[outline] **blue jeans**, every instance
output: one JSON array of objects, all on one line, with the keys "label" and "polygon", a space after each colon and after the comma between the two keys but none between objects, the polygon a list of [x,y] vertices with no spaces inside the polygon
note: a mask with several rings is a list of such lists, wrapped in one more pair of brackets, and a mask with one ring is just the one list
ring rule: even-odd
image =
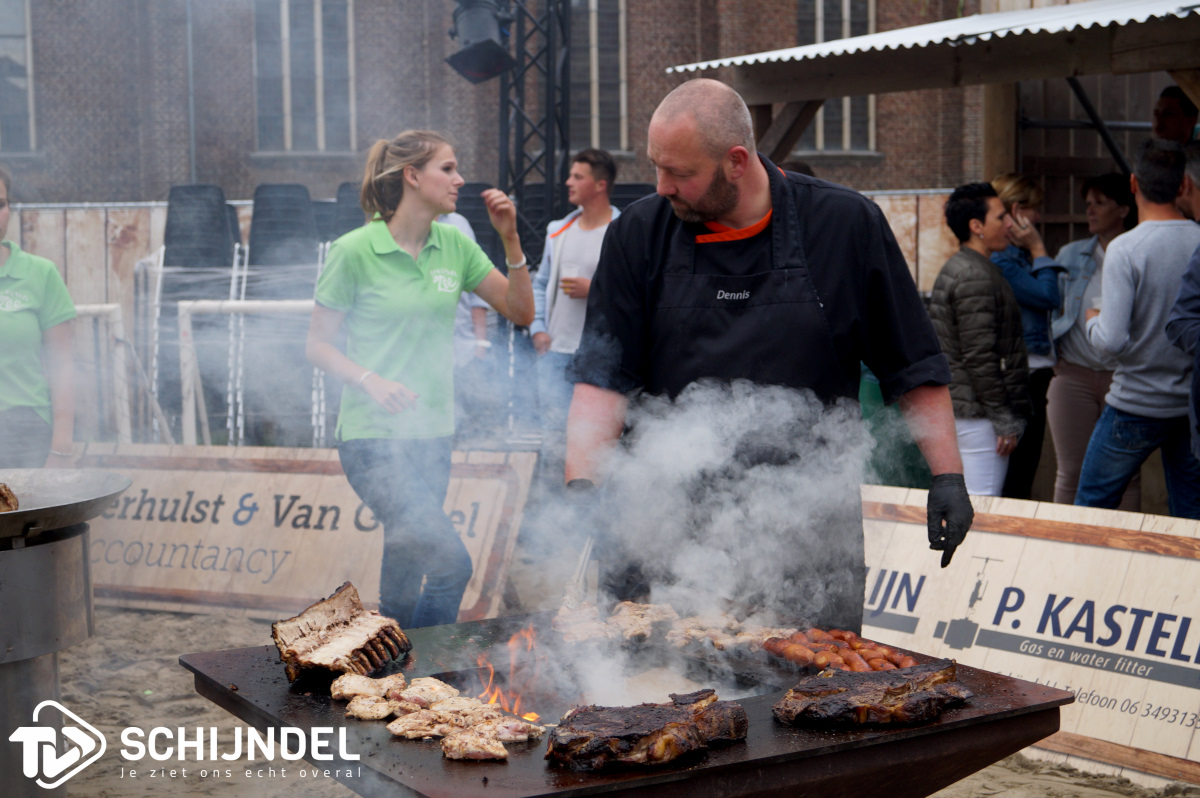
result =
[{"label": "blue jeans", "polygon": [[1117,509],[1129,481],[1155,449],[1161,449],[1168,495],[1170,516],[1200,519],[1200,463],[1190,450],[1188,420],[1186,416],[1164,419],[1153,418],[1127,413],[1106,404],[1092,432],[1083,462],[1075,501],[1076,505]]},{"label": "blue jeans", "polygon": [[567,413],[573,394],[574,384],[566,380],[565,371],[573,356],[549,351],[537,358],[538,399],[543,431],[562,435],[565,429]]},{"label": "blue jeans", "polygon": [[573,356],[550,351],[538,357],[536,362],[539,409],[542,433],[542,444],[538,463],[539,481],[551,490],[562,485],[565,457],[565,436],[567,416],[573,394],[574,384],[566,379],[565,372]]},{"label": "blue jeans", "polygon": [[455,623],[465,589],[472,575],[472,562],[464,544],[443,510],[451,466],[451,443],[449,438],[427,439],[368,439],[345,441],[338,445],[340,462],[353,489],[384,527],[384,543],[380,582],[380,612],[395,619],[405,628]]},{"label": "blue jeans", "polygon": [[0,412],[0,468],[42,468],[45,464],[51,447],[52,429],[33,408],[19,407]]}]

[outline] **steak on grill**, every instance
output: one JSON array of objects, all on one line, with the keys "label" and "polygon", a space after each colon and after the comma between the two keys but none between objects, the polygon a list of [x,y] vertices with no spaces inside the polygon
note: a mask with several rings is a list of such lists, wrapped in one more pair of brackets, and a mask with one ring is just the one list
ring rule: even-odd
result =
[{"label": "steak on grill", "polygon": [[888,671],[854,672],[828,670],[798,682],[772,709],[779,722],[795,725],[840,727],[873,724],[906,724],[926,722],[938,718],[945,707],[961,704],[972,696],[971,691],[957,681],[956,663],[948,658],[926,664]]},{"label": "steak on grill", "polygon": [[666,763],[688,753],[705,750],[711,743],[740,740],[746,737],[748,721],[744,708],[735,702],[720,702],[712,689],[683,695],[671,694],[672,702],[667,704],[645,704],[629,707],[611,707],[589,706],[571,710],[551,733],[545,758],[576,770],[589,771],[612,765],[657,765]]}]

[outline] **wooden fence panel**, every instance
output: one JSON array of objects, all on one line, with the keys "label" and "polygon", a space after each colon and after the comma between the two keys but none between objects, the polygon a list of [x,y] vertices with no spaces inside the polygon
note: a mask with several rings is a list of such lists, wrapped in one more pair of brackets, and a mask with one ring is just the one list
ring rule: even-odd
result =
[{"label": "wooden fence panel", "polygon": [[48,210],[23,210],[21,218],[20,240],[22,249],[33,254],[49,259],[56,265],[61,275],[66,279],[66,271],[64,247],[65,237],[65,211],[56,209]]},{"label": "wooden fence panel", "polygon": [[65,212],[64,259],[67,285],[75,304],[94,304],[107,302],[107,279],[108,267],[104,209],[70,209]]}]

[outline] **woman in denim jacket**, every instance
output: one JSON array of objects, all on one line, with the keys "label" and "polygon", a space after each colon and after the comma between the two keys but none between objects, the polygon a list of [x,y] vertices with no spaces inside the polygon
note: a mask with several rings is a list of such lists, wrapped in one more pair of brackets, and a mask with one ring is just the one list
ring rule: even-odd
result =
[{"label": "woman in denim jacket", "polygon": [[1005,174],[993,178],[991,183],[1013,220],[1008,236],[1009,247],[990,256],[1012,288],[1020,308],[1025,343],[1029,360],[1029,394],[1032,405],[1032,416],[1011,458],[1002,493],[1004,497],[1029,499],[1042,452],[1046,420],[1046,399],[1055,361],[1050,329],[1050,313],[1060,307],[1059,276],[1064,269],[1050,258],[1037,227],[1041,220],[1040,211],[1043,199],[1042,189],[1029,178],[1018,174]]},{"label": "woman in denim jacket", "polygon": [[[1101,277],[1105,251],[1112,240],[1131,226],[1130,212],[1134,205],[1128,177],[1116,172],[1088,179],[1082,186],[1090,237],[1069,243],[1059,251],[1056,260],[1068,270],[1061,278],[1062,305],[1053,312],[1051,330],[1058,356],[1048,394],[1047,417],[1057,457],[1054,502],[1073,504],[1083,459],[1094,426],[1102,410],[1116,364],[1111,357],[1092,346],[1085,332],[1086,309],[1100,306]],[[1121,502],[1120,509],[1134,511],[1140,509],[1140,480],[1135,476]]]}]

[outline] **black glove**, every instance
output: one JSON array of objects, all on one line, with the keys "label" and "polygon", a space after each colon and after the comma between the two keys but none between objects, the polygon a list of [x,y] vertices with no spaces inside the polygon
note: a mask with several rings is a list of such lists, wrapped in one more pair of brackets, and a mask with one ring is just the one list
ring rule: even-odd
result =
[{"label": "black glove", "polygon": [[943,551],[941,567],[947,567],[957,546],[963,541],[972,523],[974,514],[966,488],[964,476],[960,474],[941,474],[933,477],[928,495],[927,511],[928,536],[931,549]]}]

